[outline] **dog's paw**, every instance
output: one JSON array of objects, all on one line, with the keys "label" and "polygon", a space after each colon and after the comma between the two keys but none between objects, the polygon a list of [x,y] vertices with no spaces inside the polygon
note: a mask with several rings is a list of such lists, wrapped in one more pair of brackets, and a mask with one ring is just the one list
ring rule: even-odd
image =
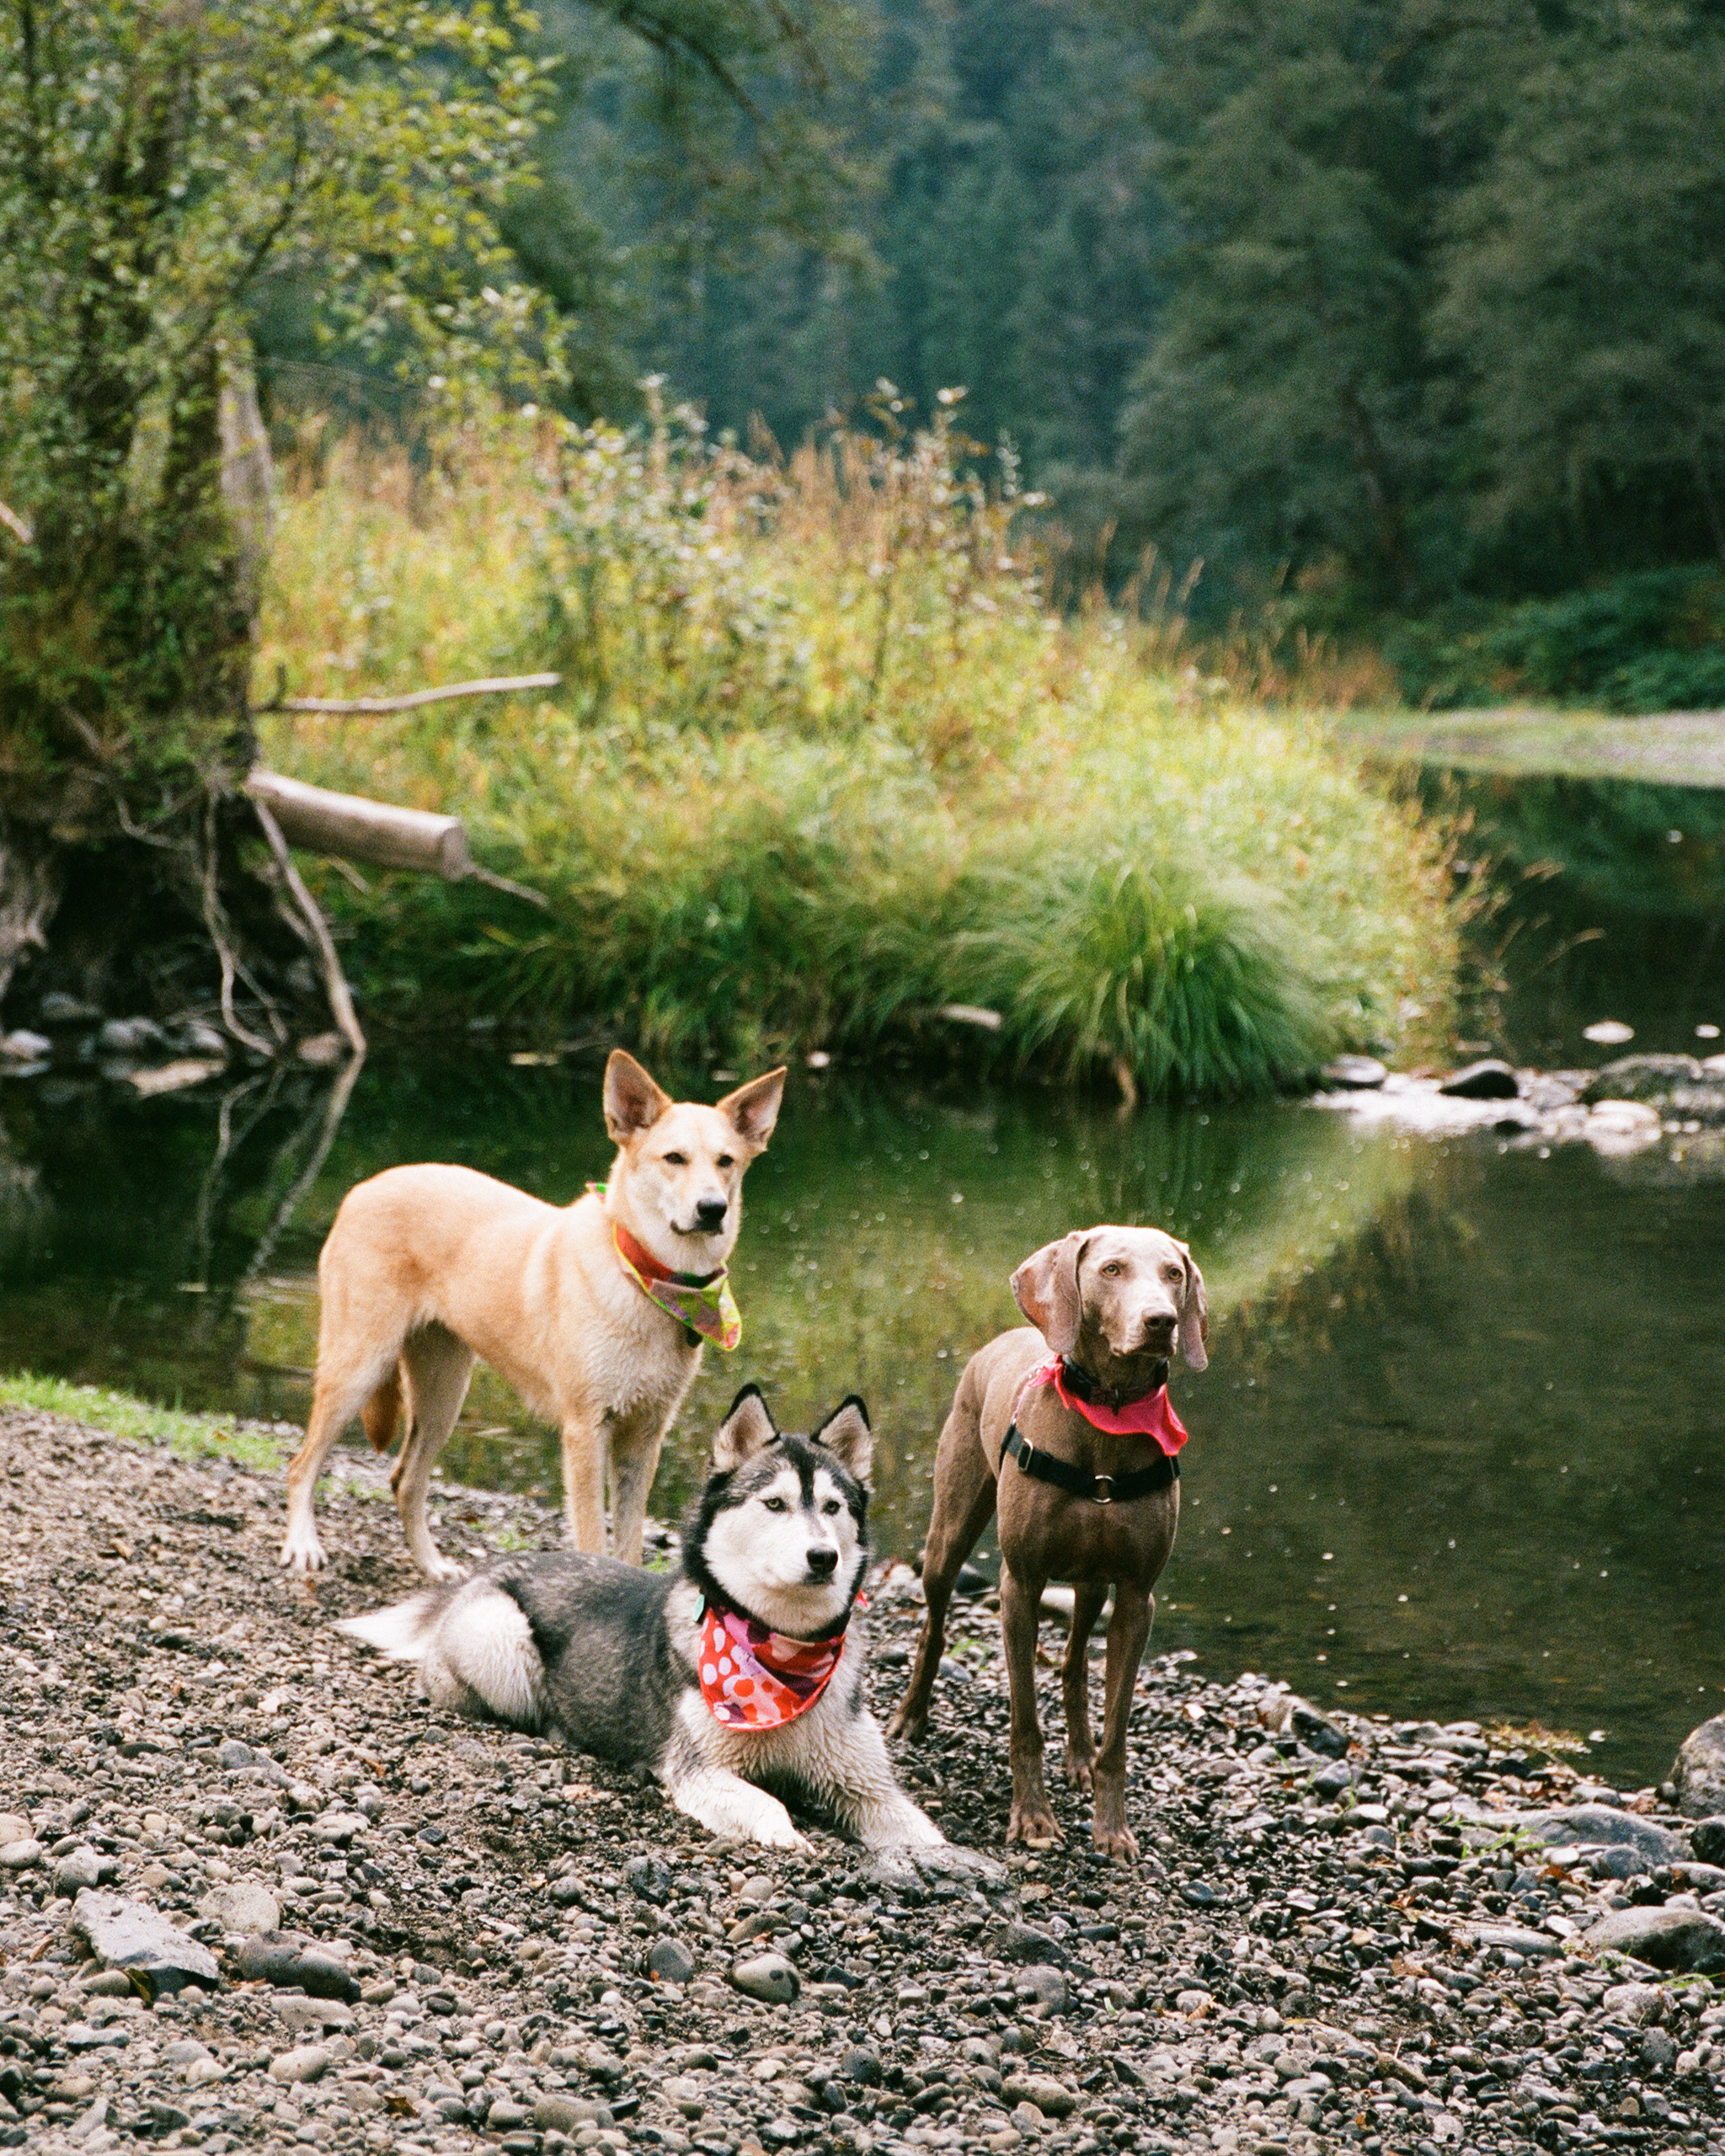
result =
[{"label": "dog's paw", "polygon": [[921,1742],[926,1732],[928,1717],[926,1710],[912,1714],[907,1702],[901,1705],[886,1723],[884,1733],[889,1740],[914,1744]]},{"label": "dog's paw", "polygon": [[291,1574],[307,1576],[327,1568],[328,1559],[320,1540],[314,1534],[303,1538],[290,1538],[285,1541],[279,1559],[280,1566]]},{"label": "dog's paw", "polygon": [[433,1550],[427,1559],[417,1559],[419,1568],[428,1582],[441,1582],[459,1580],[467,1577],[467,1568]]},{"label": "dog's paw", "polygon": [[1135,1835],[1124,1825],[1107,1827],[1097,1822],[1092,1831],[1093,1845],[1097,1854],[1124,1863],[1135,1862],[1140,1854],[1140,1846]]},{"label": "dog's paw", "polygon": [[977,1851],[943,1842],[938,1847],[921,1847],[904,1853],[923,1878],[966,1878],[981,1886],[999,1886],[1005,1883],[1009,1876],[1001,1863]]},{"label": "dog's paw", "polygon": [[1069,1747],[1064,1756],[1063,1769],[1066,1783],[1075,1790],[1087,1793],[1092,1790],[1093,1782],[1094,1752],[1081,1753]]},{"label": "dog's paw", "polygon": [[1045,1801],[1013,1801],[1006,1836],[1008,1845],[1017,1843],[1032,1849],[1044,1849],[1060,1845],[1064,1840],[1064,1832]]}]

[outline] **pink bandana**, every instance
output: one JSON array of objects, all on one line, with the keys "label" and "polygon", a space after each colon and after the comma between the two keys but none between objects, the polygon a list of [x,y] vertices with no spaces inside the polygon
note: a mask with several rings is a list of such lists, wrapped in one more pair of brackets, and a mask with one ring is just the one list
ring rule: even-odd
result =
[{"label": "pink bandana", "polygon": [[702,1694],[714,1718],[727,1728],[760,1732],[781,1726],[811,1708],[820,1699],[843,1653],[844,1636],[810,1642],[774,1633],[755,1620],[737,1613],[709,1609],[704,1614],[698,1672]]},{"label": "pink bandana", "polygon": [[1187,1442],[1188,1434],[1172,1409],[1166,1385],[1118,1410],[1077,1398],[1063,1382],[1060,1358],[1055,1356],[1033,1370],[1024,1382],[1023,1391],[1052,1386],[1063,1405],[1078,1414],[1099,1430],[1115,1435],[1146,1434],[1153,1437],[1164,1454],[1172,1459]]}]

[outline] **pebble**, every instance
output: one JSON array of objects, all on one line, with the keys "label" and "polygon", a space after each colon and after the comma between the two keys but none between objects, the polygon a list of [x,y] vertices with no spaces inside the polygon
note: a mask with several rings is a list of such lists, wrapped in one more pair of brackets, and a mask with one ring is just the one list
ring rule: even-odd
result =
[{"label": "pebble", "polygon": [[1725,1971],[1725,1924],[1696,1908],[1634,1908],[1609,1915],[1587,1932],[1587,1945],[1596,1952],[1610,1951],[1631,1956],[1657,1968],[1676,1972],[1709,1975]]},{"label": "pebble", "polygon": [[1464,1099],[1505,1099],[1519,1097],[1521,1087],[1514,1068],[1498,1059],[1486,1057],[1455,1070],[1440,1082],[1438,1090],[1445,1097]]},{"label": "pebble", "polygon": [[176,1994],[190,1984],[216,1986],[219,1977],[217,1964],[208,1949],[180,1930],[148,1905],[87,1886],[77,1893],[72,1916],[73,1927],[86,1939],[92,1954],[103,1967],[120,1970],[142,1981],[152,1997]]},{"label": "pebble", "polygon": [[327,2072],[333,2063],[333,2053],[322,2045],[297,2047],[271,2057],[269,2069],[271,2079],[283,2084],[302,2084],[317,2081]]},{"label": "pebble", "polygon": [[275,1932],[280,1922],[280,1906],[275,1897],[255,1881],[240,1880],[217,1886],[199,1902],[200,1915],[219,1922],[226,1931],[256,1935]]},{"label": "pebble", "polygon": [[[868,1856],[810,1822],[809,1849],[772,1853],[718,1844],[629,1772],[429,1709],[392,1673],[337,1647],[329,1619],[413,1585],[387,1503],[387,1471],[348,1454],[324,1503],[339,1561],[312,1598],[258,1561],[280,1534],[280,1476],[114,1444],[43,1417],[0,1413],[0,1486],[15,1492],[6,1611],[51,1684],[11,1668],[0,1726],[1,1842],[35,1841],[47,1860],[0,1871],[0,2132],[58,2148],[99,2103],[108,2109],[76,2148],[105,2156],[136,2143],[318,2149],[319,2156],[649,2151],[654,2156],[1002,2156],[1033,2146],[1058,2156],[1311,2156],[1352,2146],[1364,2156],[1589,2156],[1595,2147],[1725,2152],[1725,1984],[1595,1952],[1589,1935],[1632,1896],[1674,1924],[1706,1924],[1720,1847],[1645,1792],[1613,1792],[1504,1750],[1477,1727],[1318,1711],[1280,1685],[1151,1657],[1133,1722],[1129,1805],[1146,1855],[1135,1868],[1097,1863],[1087,1844],[1087,1800],[1053,1780],[1065,1844],[1036,1854],[1001,1848],[1007,1776],[1004,1699],[991,1633],[963,1694],[943,1694],[914,1768],[953,1842],[1010,1861],[963,1877]],[[117,1868],[116,1892],[219,1948],[220,1985],[143,2004],[120,1972],[82,1967],[51,1868],[81,1847]],[[138,1653],[131,1563],[92,1556],[91,1521],[112,1506],[132,1523],[170,1518],[185,1604],[156,1614],[220,1654]],[[550,1508],[438,1486],[446,1541],[554,1542]],[[893,1704],[921,1613],[904,1574],[871,1578],[877,1711]],[[770,2010],[724,1980],[731,1963],[774,1962],[801,1986]],[[239,1921],[238,1890],[268,1893],[285,1919],[265,1933]],[[1059,1742],[1058,1671],[1040,1672],[1045,1729]],[[725,1935],[749,1921],[764,1935],[727,1950]]]}]

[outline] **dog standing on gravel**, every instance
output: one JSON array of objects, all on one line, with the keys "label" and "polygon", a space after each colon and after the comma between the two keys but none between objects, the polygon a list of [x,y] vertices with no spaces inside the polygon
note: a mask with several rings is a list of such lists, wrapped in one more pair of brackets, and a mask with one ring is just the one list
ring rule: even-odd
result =
[{"label": "dog standing on gravel", "polygon": [[[997,1508],[1001,1557],[1001,1620],[1010,1689],[1012,1797],[1007,1839],[1042,1847],[1063,1838],[1047,1796],[1033,1684],[1040,1596],[1051,1577],[1072,1583],[1076,1600],[1063,1669],[1067,1780],[1094,1793],[1093,1842],[1098,1852],[1123,1860],[1139,1854],[1125,1817],[1126,1736],[1135,1678],[1153,1620],[1153,1587],[1172,1550],[1178,1514],[1178,1452],[1187,1436],[1167,1401],[1168,1359],[1176,1345],[1189,1369],[1204,1369],[1207,1318],[1203,1278],[1187,1247],[1158,1230],[1104,1225],[1072,1234],[1033,1253],[1012,1276],[1012,1294],[1030,1323],[991,1341],[966,1365],[940,1438],[934,1470],[935,1500],[921,1568],[927,1614],[908,1691],[888,1732],[915,1741],[924,1732],[941,1656],[947,1609],[960,1566]],[[1111,1584],[1115,1604],[1108,1636],[1102,1748],[1092,1740],[1087,1699],[1087,1644]]]},{"label": "dog standing on gravel", "polygon": [[554,1731],[576,1747],[620,1764],[649,1766],[679,1808],[714,1833],[781,1848],[804,1845],[784,1806],[761,1783],[798,1788],[871,1849],[913,1853],[918,1864],[958,1869],[969,1863],[899,1788],[878,1726],[862,1702],[867,1627],[857,1602],[868,1559],[866,1508],[873,1438],[864,1407],[852,1397],[809,1437],[779,1434],[757,1389],[740,1392],[713,1441],[709,1481],[685,1529],[681,1573],[658,1575],[603,1556],[556,1552],[508,1559],[461,1583],[439,1586],[339,1627],[393,1657],[418,1663],[421,1687],[433,1703],[537,1733]]},{"label": "dog standing on gravel", "polygon": [[674,1102],[633,1057],[616,1049],[606,1064],[602,1098],[607,1130],[618,1150],[606,1182],[561,1209],[466,1167],[432,1164],[392,1168],[358,1186],[344,1199],[318,1261],[321,1312],[314,1398],[305,1442],[288,1467],[288,1517],[281,1564],[307,1574],[325,1565],[313,1512],[317,1475],[341,1430],[357,1416],[379,1452],[391,1444],[405,1388],[409,1427],[391,1479],[412,1560],[432,1580],[459,1577],[430,1537],[425,1505],[433,1464],[455,1424],[478,1357],[505,1375],[531,1410],[559,1425],[569,1539],[582,1551],[604,1549],[606,1466],[611,1483],[613,1548],[629,1564],[638,1564],[646,1502],[665,1434],[698,1369],[703,1339],[734,1348],[741,1330],[725,1274],[740,1224],[740,1182],[774,1129],[786,1075],[781,1067],[739,1088],[713,1106]]}]

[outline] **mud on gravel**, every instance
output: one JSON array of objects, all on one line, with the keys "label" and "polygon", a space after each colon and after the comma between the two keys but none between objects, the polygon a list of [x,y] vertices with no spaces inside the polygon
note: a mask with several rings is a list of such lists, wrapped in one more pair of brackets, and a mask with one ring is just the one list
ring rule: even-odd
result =
[{"label": "mud on gravel", "polygon": [[[413,1584],[381,1475],[347,1454],[323,1508],[333,1568],[314,1590],[279,1576],[280,1476],[138,1444],[40,1414],[0,1414],[0,2146],[536,2151],[613,2148],[734,2156],[941,2149],[1365,2151],[1725,2150],[1725,1993],[1712,1973],[1674,1974],[1590,1945],[1586,1933],[1611,1911],[1654,1916],[1702,1967],[1724,1883],[1649,1792],[1616,1792],[1493,1747],[1477,1729],[1318,1715],[1259,1675],[1218,1684],[1174,1657],[1146,1664],[1134,1723],[1132,1814],[1146,1855],[1130,1870],[1092,1858],[1078,1799],[1055,1796],[1070,1832],[1060,1850],[1006,1853],[1005,1708],[994,1619],[984,1596],[960,1607],[930,1742],[902,1767],[951,1838],[1004,1860],[987,1887],[894,1871],[810,1822],[811,1850],[783,1854],[718,1843],[670,1809],[654,1784],[537,1741],[432,1715],[396,1669],[332,1631],[331,1622]],[[73,1925],[93,1893],[143,1904],[213,1952],[219,1981],[174,1991],[100,1965]],[[552,1545],[557,1521],[531,1501],[443,1488],[433,1503],[446,1550]],[[901,1564],[874,1582],[876,1711],[895,1703],[919,1618],[920,1585]],[[770,1955],[792,1965],[776,2006],[737,1988]],[[1058,1732],[1054,1616],[1044,1627],[1045,1730]]]}]

